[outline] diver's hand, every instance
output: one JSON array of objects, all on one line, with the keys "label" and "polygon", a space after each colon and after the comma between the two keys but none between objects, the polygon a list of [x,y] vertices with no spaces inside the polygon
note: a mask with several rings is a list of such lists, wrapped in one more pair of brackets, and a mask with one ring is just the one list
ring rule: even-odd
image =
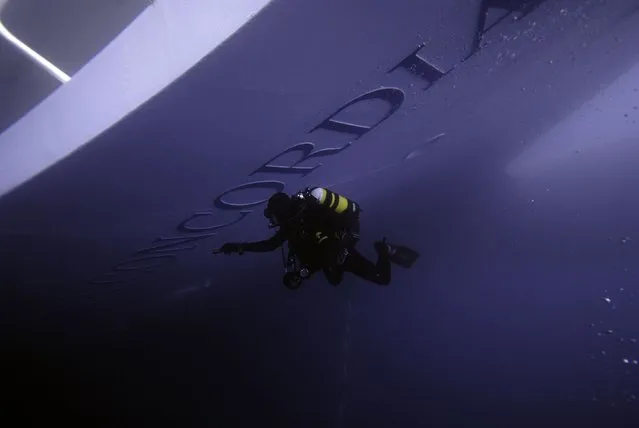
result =
[{"label": "diver's hand", "polygon": [[244,250],[242,244],[238,243],[225,243],[219,249],[215,250],[213,250],[213,253],[221,253],[219,252],[226,254],[237,253],[241,255],[243,254]]}]

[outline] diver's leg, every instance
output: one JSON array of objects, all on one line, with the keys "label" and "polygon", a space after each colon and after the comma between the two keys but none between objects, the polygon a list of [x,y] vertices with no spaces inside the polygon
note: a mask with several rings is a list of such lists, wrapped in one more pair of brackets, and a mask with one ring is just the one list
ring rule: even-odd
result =
[{"label": "diver's leg", "polygon": [[376,264],[374,264],[363,256],[355,249],[351,248],[343,266],[344,270],[352,273],[368,281],[381,285],[388,285],[391,280],[391,266],[388,258],[385,254],[380,253]]},{"label": "diver's leg", "polygon": [[324,268],[323,271],[326,278],[329,283],[334,286],[338,285],[341,283],[343,276],[343,270],[340,268],[335,267],[332,267],[328,268]]}]

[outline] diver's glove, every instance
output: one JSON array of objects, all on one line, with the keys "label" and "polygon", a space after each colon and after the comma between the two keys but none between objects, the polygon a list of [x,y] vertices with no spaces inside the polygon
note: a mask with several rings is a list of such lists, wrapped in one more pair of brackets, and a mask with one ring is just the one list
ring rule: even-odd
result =
[{"label": "diver's glove", "polygon": [[244,251],[244,246],[240,243],[226,243],[216,251],[226,254],[237,253],[240,255],[242,255]]}]

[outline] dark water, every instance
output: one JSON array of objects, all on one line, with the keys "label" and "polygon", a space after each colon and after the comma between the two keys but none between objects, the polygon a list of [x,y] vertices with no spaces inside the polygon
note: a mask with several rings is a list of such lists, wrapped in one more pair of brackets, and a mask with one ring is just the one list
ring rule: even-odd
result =
[{"label": "dark water", "polygon": [[[287,1],[274,1],[257,19],[160,94],[90,144],[1,200],[3,325],[8,327],[3,382],[12,399],[6,405],[14,427],[58,423],[87,426],[237,426],[380,427],[537,426],[630,427],[639,423],[639,321],[637,314],[639,239],[639,126],[639,3],[630,0],[505,2],[515,9],[476,41],[480,3],[468,1],[398,2],[312,2],[299,7]],[[372,242],[383,236],[419,249],[423,256],[412,270],[395,269],[390,287],[378,287],[351,277],[335,289],[318,277],[294,293],[281,286],[280,253],[235,257],[211,256],[209,250],[225,242],[263,239],[268,236],[261,202],[276,190],[294,191],[307,184],[330,185],[363,206],[361,251],[373,257]],[[287,169],[311,149],[334,149],[295,165],[315,170]],[[328,118],[361,125],[348,133],[323,121]],[[423,42],[419,55],[432,66],[402,62]],[[332,116],[341,107],[365,93],[372,95]],[[492,8],[486,26],[501,16]]]}]

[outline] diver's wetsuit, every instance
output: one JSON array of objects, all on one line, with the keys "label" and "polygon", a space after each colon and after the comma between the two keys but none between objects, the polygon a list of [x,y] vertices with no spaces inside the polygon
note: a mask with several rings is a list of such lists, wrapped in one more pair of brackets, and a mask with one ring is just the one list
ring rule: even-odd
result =
[{"label": "diver's wetsuit", "polygon": [[327,279],[332,285],[336,285],[340,283],[344,272],[350,272],[368,281],[381,285],[389,285],[391,278],[391,268],[389,258],[381,254],[378,255],[377,263],[375,264],[363,256],[353,247],[348,249],[349,253],[344,262],[340,267],[332,269],[327,267],[323,269]]},{"label": "diver's wetsuit", "polygon": [[[391,268],[389,258],[383,254],[379,254],[377,264],[373,263],[360,254],[352,245],[344,244],[335,231],[345,230],[359,232],[359,220],[356,216],[336,215],[322,206],[312,203],[305,205],[300,211],[300,215],[282,225],[274,236],[266,240],[248,243],[242,243],[242,250],[252,252],[267,252],[275,250],[288,241],[290,250],[305,264],[311,266],[311,270],[323,270],[328,281],[333,285],[339,284],[345,271],[350,272],[368,281],[382,285],[389,285],[391,278]],[[345,246],[349,254],[340,266],[338,256]]]}]

